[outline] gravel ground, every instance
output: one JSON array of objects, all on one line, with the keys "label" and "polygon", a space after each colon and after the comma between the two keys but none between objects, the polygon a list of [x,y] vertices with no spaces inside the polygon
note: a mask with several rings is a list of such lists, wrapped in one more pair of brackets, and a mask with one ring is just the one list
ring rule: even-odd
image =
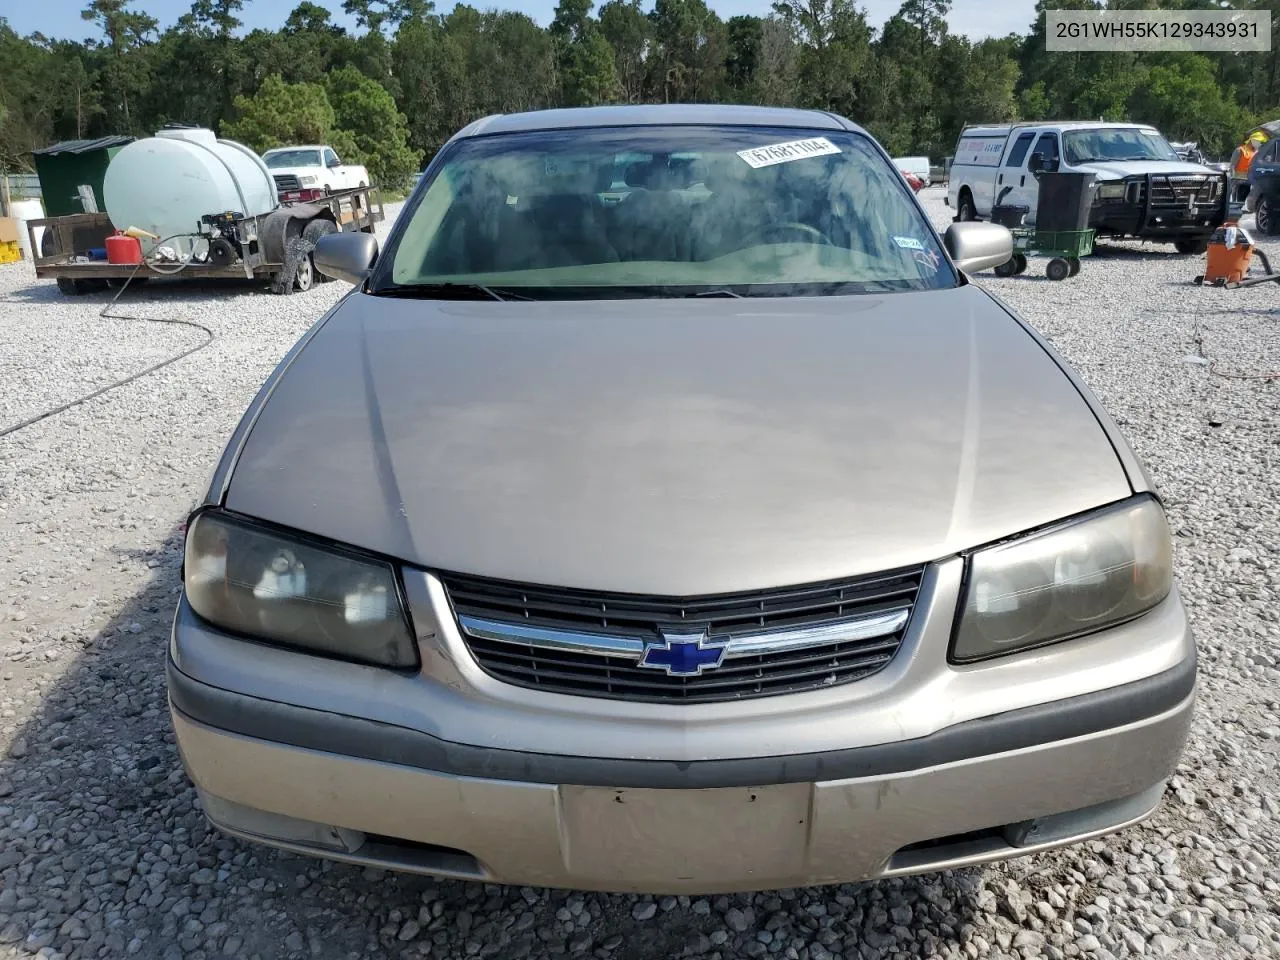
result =
[{"label": "gravel ground", "polygon": [[[144,378],[0,440],[0,882],[0,957],[301,958],[589,956],[643,960],[689,957],[859,958],[932,956],[986,958],[1166,956],[1255,957],[1280,955],[1279,693],[1280,484],[1276,380],[1235,378],[1280,371],[1277,287],[1232,292],[1192,287],[1202,258],[1173,256],[1166,248],[1122,243],[1085,262],[1080,276],[1056,285],[1042,278],[1042,262],[1021,278],[981,278],[1046,334],[1102,397],[1149,466],[1170,507],[1180,580],[1199,636],[1204,679],[1191,746],[1157,817],[1116,837],[1010,864],[882,883],[704,899],[588,895],[400,877],[268,852],[220,837],[206,828],[177,759],[165,710],[162,668],[168,623],[178,589],[179,523],[202,491],[215,457],[256,388],[288,347],[347,287],[336,283],[284,299],[246,290],[204,288],[126,293],[122,309],[198,321],[216,334],[210,347]],[[64,301],[20,263],[0,269],[0,429],[198,343],[196,330],[97,317],[106,296]],[[948,214],[935,187],[924,198],[940,226]]]}]

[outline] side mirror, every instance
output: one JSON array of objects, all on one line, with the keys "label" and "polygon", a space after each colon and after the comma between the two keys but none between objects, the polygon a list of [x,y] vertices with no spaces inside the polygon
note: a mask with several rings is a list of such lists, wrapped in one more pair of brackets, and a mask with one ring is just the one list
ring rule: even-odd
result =
[{"label": "side mirror", "polygon": [[973,221],[953,223],[944,234],[944,244],[953,261],[962,272],[971,273],[1000,266],[1013,258],[1013,236],[1007,228],[996,224]]},{"label": "side mirror", "polygon": [[1036,174],[1055,171],[1058,165],[1056,160],[1051,160],[1046,154],[1037,152],[1032,154],[1028,162],[1028,168],[1029,172]]},{"label": "side mirror", "polygon": [[356,232],[341,232],[325,235],[317,240],[312,256],[314,267],[326,276],[359,285],[369,274],[378,256],[378,241],[373,235]]}]

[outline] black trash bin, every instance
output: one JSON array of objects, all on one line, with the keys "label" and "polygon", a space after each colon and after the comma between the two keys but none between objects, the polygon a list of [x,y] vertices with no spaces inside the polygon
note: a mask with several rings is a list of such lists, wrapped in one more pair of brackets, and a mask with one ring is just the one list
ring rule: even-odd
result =
[{"label": "black trash bin", "polygon": [[1091,173],[1045,172],[1039,175],[1036,227],[1041,231],[1061,232],[1086,230],[1089,226],[1089,220],[1095,185],[1095,175]]},{"label": "black trash bin", "polygon": [[992,223],[1011,228],[1023,226],[1024,219],[1031,210],[1027,205],[1005,205],[993,206],[990,219]]}]

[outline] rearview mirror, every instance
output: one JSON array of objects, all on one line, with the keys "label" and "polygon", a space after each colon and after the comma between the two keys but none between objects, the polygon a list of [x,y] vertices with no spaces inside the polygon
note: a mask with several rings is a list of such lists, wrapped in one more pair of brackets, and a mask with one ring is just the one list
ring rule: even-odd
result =
[{"label": "rearview mirror", "polygon": [[953,261],[960,270],[971,273],[1000,266],[1013,258],[1013,236],[1006,227],[990,223],[969,221],[953,223],[944,233],[944,244]]},{"label": "rearview mirror", "polygon": [[324,235],[317,240],[312,256],[315,268],[326,276],[359,285],[368,276],[378,256],[378,243],[376,238],[370,234],[354,232],[343,232]]}]

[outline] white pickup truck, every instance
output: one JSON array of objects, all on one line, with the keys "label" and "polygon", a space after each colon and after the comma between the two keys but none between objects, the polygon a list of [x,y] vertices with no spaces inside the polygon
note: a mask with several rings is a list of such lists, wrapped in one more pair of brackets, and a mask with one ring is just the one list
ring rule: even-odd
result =
[{"label": "white pickup truck", "polygon": [[1040,173],[1061,171],[1093,174],[1097,182],[1088,225],[1104,237],[1133,237],[1174,242],[1180,253],[1203,252],[1212,233],[1228,216],[1229,194],[1227,181],[1222,171],[1182,159],[1157,129],[1143,124],[1080,121],[968,126],[962,131],[950,169],[947,202],[956,212],[957,221],[991,216],[994,205],[1022,206],[1028,209],[1027,223],[1035,223]]},{"label": "white pickup truck", "polygon": [[262,156],[275,181],[279,200],[283,202],[315,200],[324,195],[346,189],[369,186],[371,180],[365,166],[343,164],[331,147],[323,145],[302,145],[277,148],[266,151]]}]

